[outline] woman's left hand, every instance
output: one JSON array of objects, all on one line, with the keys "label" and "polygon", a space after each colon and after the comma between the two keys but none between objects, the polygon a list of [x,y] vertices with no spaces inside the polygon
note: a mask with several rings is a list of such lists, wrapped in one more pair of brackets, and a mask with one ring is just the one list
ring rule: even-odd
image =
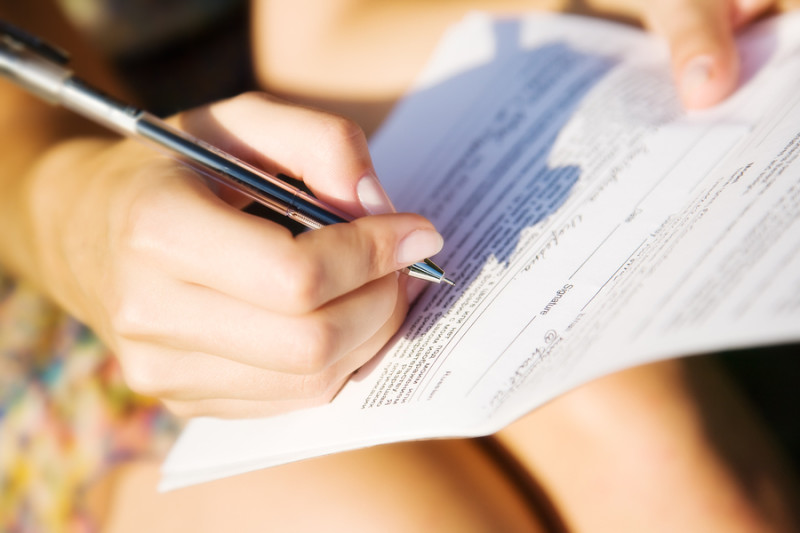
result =
[{"label": "woman's left hand", "polygon": [[740,62],[734,39],[735,31],[768,12],[788,10],[800,6],[799,0],[592,0],[587,2],[588,6],[600,13],[625,16],[637,19],[647,27],[667,40],[670,50],[673,74],[684,106],[689,109],[706,108],[722,101],[736,89],[739,80]]}]

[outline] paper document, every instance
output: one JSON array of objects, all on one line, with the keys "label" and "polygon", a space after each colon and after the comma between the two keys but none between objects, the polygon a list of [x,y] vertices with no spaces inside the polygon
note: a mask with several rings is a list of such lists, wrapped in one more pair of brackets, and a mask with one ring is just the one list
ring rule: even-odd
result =
[{"label": "paper document", "polygon": [[456,287],[430,286],[411,311],[401,331],[377,358],[357,372],[331,404],[266,419],[236,420],[195,419],[188,425],[163,466],[162,489],[169,489],[304,458],[400,440],[490,434],[565,391],[610,372],[659,359],[738,347],[800,341],[800,74],[800,15],[786,15],[751,28],[738,40],[744,64],[742,85],[735,95],[714,110],[685,114],[671,80],[666,45],[643,31],[598,20],[550,13],[500,20],[476,12],[447,33],[414,91],[404,99],[372,142],[375,167],[399,210],[419,212],[432,220],[445,237],[445,250],[435,259],[457,283]]}]

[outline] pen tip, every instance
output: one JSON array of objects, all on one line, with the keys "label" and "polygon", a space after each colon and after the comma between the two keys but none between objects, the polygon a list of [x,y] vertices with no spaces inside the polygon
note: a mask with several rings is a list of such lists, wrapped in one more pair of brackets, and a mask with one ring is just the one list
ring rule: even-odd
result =
[{"label": "pen tip", "polygon": [[452,286],[455,286],[455,282],[445,277],[442,277],[442,281]]}]

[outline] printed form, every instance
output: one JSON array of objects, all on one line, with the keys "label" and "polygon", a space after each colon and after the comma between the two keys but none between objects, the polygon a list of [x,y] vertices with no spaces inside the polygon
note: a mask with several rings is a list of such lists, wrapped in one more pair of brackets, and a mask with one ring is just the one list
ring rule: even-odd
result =
[{"label": "printed form", "polygon": [[164,490],[309,457],[400,440],[485,435],[498,430],[561,393],[613,371],[656,360],[725,349],[800,341],[800,92],[800,16],[783,16],[755,26],[739,39],[744,73],[740,91],[714,110],[685,114],[671,82],[664,44],[635,29],[581,17],[542,14],[499,20],[476,12],[447,33],[415,91],[402,101],[372,144],[378,174],[400,210],[418,212],[433,220],[445,238],[445,250],[435,258],[457,282],[457,287],[429,287],[411,311],[401,331],[382,353],[356,373],[331,404],[266,419],[240,421],[200,419],[190,422],[162,468]]}]

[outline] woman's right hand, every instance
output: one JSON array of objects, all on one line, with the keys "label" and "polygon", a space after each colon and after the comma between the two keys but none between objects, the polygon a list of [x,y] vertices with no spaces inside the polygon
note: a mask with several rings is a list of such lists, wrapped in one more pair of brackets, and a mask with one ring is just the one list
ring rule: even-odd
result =
[{"label": "woman's right hand", "polygon": [[92,327],[118,356],[128,385],[136,392],[157,397],[179,416],[249,417],[273,414],[324,402],[334,395],[352,372],[374,356],[401,324],[407,309],[406,278],[396,271],[439,251],[443,241],[429,221],[415,214],[396,214],[376,178],[362,131],[352,123],[341,118],[289,105],[255,92],[183,114],[172,119],[191,133],[271,172],[283,172],[303,179],[319,198],[361,219],[293,236],[285,227],[239,211],[244,200],[234,191],[210,187],[191,170],[134,141],[71,144],[55,152],[39,167],[32,191],[36,235],[45,285],[61,304]]}]

